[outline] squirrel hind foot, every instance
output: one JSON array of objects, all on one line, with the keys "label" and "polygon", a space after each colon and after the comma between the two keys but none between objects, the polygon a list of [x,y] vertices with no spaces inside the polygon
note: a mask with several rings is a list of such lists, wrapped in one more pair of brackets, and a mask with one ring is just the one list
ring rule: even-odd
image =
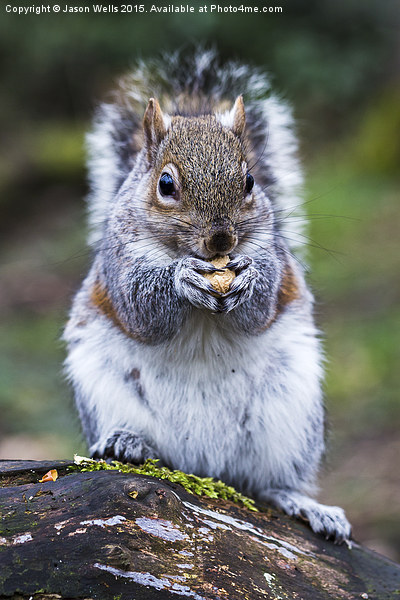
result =
[{"label": "squirrel hind foot", "polygon": [[100,440],[90,448],[90,453],[93,458],[113,459],[128,463],[137,464],[142,464],[149,458],[153,459],[158,458],[156,450],[151,446],[147,442],[143,437],[125,430],[115,430],[107,437]]},{"label": "squirrel hind foot", "polygon": [[336,543],[348,542],[351,536],[351,526],[346,517],[344,510],[340,507],[323,505],[303,494],[294,490],[285,490],[273,489],[264,491],[259,497],[289,515],[307,521],[312,530],[316,533],[324,535],[327,539],[331,539]]}]

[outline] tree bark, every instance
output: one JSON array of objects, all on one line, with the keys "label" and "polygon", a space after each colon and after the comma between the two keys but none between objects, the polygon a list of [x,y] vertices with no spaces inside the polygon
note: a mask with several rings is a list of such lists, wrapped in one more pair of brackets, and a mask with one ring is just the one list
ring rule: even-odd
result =
[{"label": "tree bark", "polygon": [[[116,600],[147,600],[172,599],[179,596],[199,600],[224,600],[293,599],[302,600],[349,599],[392,600],[400,595],[400,566],[354,543],[351,550],[345,545],[338,546],[314,534],[307,525],[270,509],[255,513],[226,501],[201,498],[187,493],[180,485],[145,476],[123,474],[116,471],[67,473],[68,462],[0,461],[0,598],[29,599],[54,598]],[[58,470],[59,478],[54,482],[38,483],[44,473],[53,468]]]}]

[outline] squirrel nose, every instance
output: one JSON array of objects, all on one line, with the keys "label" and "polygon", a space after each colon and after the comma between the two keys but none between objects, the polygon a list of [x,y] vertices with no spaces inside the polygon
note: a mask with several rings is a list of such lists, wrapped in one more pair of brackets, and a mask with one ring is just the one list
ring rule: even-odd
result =
[{"label": "squirrel nose", "polygon": [[233,232],[224,230],[217,230],[209,237],[205,240],[205,244],[208,251],[212,253],[219,254],[227,254],[235,247],[237,240],[236,236]]}]

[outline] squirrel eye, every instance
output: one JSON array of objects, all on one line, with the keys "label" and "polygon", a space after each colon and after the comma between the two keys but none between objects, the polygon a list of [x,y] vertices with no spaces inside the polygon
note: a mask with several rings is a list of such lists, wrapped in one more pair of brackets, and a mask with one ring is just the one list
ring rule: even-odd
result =
[{"label": "squirrel eye", "polygon": [[174,182],[173,178],[169,173],[165,172],[161,175],[159,182],[159,188],[161,195],[166,196],[174,196],[176,191]]},{"label": "squirrel eye", "polygon": [[245,184],[246,193],[249,194],[253,188],[254,184],[254,177],[249,173],[247,173],[246,178],[246,186]]}]

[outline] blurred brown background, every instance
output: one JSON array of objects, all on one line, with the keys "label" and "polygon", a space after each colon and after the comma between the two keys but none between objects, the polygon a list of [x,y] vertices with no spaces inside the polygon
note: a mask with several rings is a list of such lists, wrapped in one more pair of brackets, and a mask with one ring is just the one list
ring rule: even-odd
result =
[{"label": "blurred brown background", "polygon": [[400,443],[399,358],[400,310],[399,248],[400,76],[399,6],[390,0],[284,0],[281,14],[251,15],[217,15],[59,14],[18,16],[2,12],[0,23],[0,124],[0,233],[0,458],[63,458],[85,452],[70,392],[62,376],[63,349],[59,339],[71,299],[90,262],[90,254],[85,245],[85,197],[84,138],[96,101],[102,98],[137,56],[145,57],[190,43],[213,43],[223,55],[260,65],[271,72],[275,86],[295,107],[307,176],[306,197],[311,226],[309,238],[310,282],[317,296],[317,319],[324,333],[327,362],[326,398],[330,417],[329,451],[321,480],[321,500],[343,506],[354,526],[355,538],[400,561]]}]

